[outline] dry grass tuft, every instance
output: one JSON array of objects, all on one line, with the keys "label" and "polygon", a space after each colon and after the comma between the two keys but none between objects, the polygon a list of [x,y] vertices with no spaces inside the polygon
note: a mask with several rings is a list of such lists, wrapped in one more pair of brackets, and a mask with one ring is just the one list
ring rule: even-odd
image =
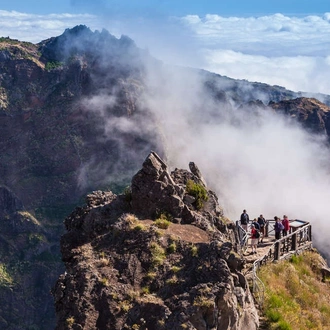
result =
[{"label": "dry grass tuft", "polygon": [[330,309],[329,305],[330,297],[330,283],[322,282],[320,269],[324,265],[324,261],[318,253],[312,252],[306,252],[299,256],[293,256],[290,261],[284,261],[262,267],[259,273],[260,278],[266,286],[266,291],[264,311],[265,315],[269,322],[269,329],[288,330],[330,329]]}]

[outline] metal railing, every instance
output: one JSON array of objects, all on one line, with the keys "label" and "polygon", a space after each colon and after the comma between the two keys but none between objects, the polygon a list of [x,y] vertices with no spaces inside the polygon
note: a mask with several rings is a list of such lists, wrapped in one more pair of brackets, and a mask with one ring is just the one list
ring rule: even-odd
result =
[{"label": "metal railing", "polygon": [[[306,222],[302,227],[297,229],[291,228],[291,233],[277,240],[271,245],[270,245],[267,253],[253,263],[252,272],[252,290],[256,300],[261,308],[264,302],[265,286],[257,275],[259,268],[264,264],[288,258],[294,254],[297,254],[304,250],[312,248],[312,225]],[[236,222],[240,239],[240,243],[243,250],[247,248],[248,234],[241,226],[239,221]],[[274,221],[270,219],[267,223],[266,236],[271,235],[273,230],[268,230],[274,226],[270,226]]]}]

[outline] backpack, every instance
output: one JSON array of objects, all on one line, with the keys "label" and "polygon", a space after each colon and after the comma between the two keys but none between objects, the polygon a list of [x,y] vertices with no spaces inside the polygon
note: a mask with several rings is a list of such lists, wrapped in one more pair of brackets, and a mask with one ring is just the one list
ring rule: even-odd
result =
[{"label": "backpack", "polygon": [[255,235],[254,234],[255,238],[260,238],[260,234],[258,230],[256,230]]}]

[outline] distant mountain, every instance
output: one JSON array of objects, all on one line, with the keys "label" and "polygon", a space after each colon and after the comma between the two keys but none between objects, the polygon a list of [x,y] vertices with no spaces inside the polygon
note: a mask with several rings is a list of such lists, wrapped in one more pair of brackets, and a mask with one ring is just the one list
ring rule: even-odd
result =
[{"label": "distant mountain", "polygon": [[[7,233],[0,236],[1,256],[0,262],[12,280],[1,282],[0,291],[2,295],[13,301],[13,308],[7,309],[8,300],[0,302],[0,328],[17,330],[32,328],[36,323],[38,329],[50,329],[49,324],[55,324],[55,316],[49,307],[53,299],[48,293],[51,285],[63,269],[59,254],[59,238],[63,232],[63,220],[89,191],[100,189],[122,192],[149,152],[154,149],[166,160],[166,142],[162,133],[162,124],[155,116],[151,105],[142,101],[146,94],[157,93],[146,79],[152,67],[153,74],[166,84],[166,77],[161,76],[165,65],[137,47],[131,39],[125,36],[117,39],[106,31],[93,32],[85,26],[77,26],[72,29],[66,29],[62,35],[35,44],[0,37],[0,185],[2,190],[10,192],[19,207],[0,214],[1,223],[20,221],[23,229],[33,221],[33,228],[16,234],[17,227],[9,226]],[[174,72],[179,71],[202,81],[202,94],[215,106],[209,107],[205,104],[196,105],[197,120],[205,120],[206,111],[215,121],[221,121],[224,111],[233,111],[240,107],[270,107],[302,122],[310,130],[329,134],[328,107],[330,103],[330,97],[326,95],[312,95],[292,92],[282,87],[233,79],[201,70],[188,68],[170,68]],[[16,307],[21,304],[25,298],[25,315]],[[24,274],[16,270],[24,264]],[[22,286],[32,288],[18,293]],[[43,326],[45,312],[49,322]],[[304,98],[311,95],[321,101]],[[16,212],[27,212],[20,215]],[[187,96],[183,93],[182,100]]]}]

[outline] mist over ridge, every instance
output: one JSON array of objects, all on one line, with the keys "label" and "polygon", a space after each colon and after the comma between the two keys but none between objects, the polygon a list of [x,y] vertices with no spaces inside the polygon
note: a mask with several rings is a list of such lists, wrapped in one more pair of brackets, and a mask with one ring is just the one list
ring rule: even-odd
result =
[{"label": "mist over ridge", "polygon": [[[327,202],[330,196],[329,184],[330,180],[329,152],[326,131],[322,134],[312,134],[293,118],[266,107],[269,102],[311,95],[318,98],[322,101],[329,102],[329,96],[309,93],[294,93],[278,86],[273,86],[270,93],[265,84],[239,81],[200,70],[167,65],[140,52],[132,40],[122,49],[130,55],[121,56],[121,48],[116,48],[115,62],[124,68],[130,68],[125,83],[132,92],[132,86],[136,86],[134,93],[132,117],[128,118],[111,114],[108,109],[113,108],[120,92],[116,90],[107,91],[109,83],[113,77],[113,71],[108,71],[114,64],[106,58],[109,50],[105,44],[97,51],[104,55],[96,56],[99,67],[105,70],[102,78],[94,76],[93,84],[98,90],[93,96],[81,101],[87,112],[92,112],[101,118],[101,127],[105,139],[114,137],[114,132],[153,136],[160,153],[164,155],[173,168],[185,168],[190,161],[197,162],[209,186],[218,194],[220,203],[229,217],[233,220],[237,219],[243,208],[247,209],[251,218],[256,217],[262,212],[268,219],[286,214],[292,219],[301,219],[312,222],[316,229],[314,233],[318,242],[326,243],[326,238],[319,233],[327,232]],[[118,163],[124,154],[128,160],[133,153],[129,145],[120,143],[121,147]],[[110,175],[100,164],[95,168],[106,177]],[[264,107],[249,102],[254,100],[263,100]],[[82,43],[82,53],[89,43],[88,39]],[[142,84],[134,84],[134,79],[142,80]],[[96,34],[91,33],[89,37],[93,38]],[[104,35],[109,37],[105,30]]]}]

